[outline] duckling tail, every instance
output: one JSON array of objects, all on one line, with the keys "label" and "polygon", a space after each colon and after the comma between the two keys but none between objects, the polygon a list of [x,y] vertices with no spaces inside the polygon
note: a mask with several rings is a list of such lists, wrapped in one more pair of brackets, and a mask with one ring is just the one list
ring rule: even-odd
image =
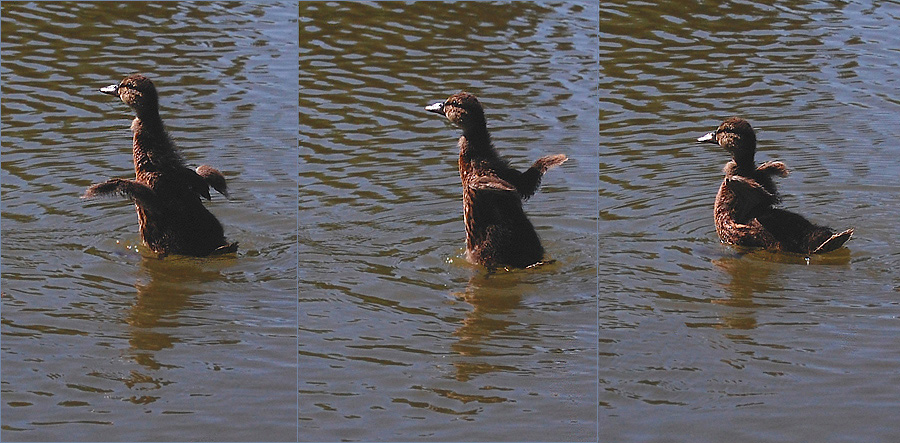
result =
[{"label": "duckling tail", "polygon": [[756,218],[768,232],[772,234],[778,241],[782,250],[803,254],[811,254],[829,252],[842,246],[852,235],[853,228],[839,233],[827,227],[813,224],[801,215],[785,210],[776,208],[770,210]]},{"label": "duckling tail", "polygon": [[217,248],[210,253],[210,255],[219,255],[236,252],[238,248],[238,242],[233,242],[235,243],[226,244]]},{"label": "duckling tail", "polygon": [[839,233],[833,235],[815,249],[812,253],[823,253],[835,250],[841,247],[845,242],[849,240],[855,230],[851,228]]}]

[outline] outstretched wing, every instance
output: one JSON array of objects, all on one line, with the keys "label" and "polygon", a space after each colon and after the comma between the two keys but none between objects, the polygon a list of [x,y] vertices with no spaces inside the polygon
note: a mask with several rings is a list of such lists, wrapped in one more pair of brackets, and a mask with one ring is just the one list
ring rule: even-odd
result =
[{"label": "outstretched wing", "polygon": [[224,176],[217,170],[207,165],[202,165],[195,170],[185,167],[179,167],[176,172],[180,180],[183,180],[191,191],[204,198],[210,201],[211,197],[209,190],[210,186],[224,196],[228,197],[226,180]]},{"label": "outstretched wing", "polygon": [[769,161],[764,163],[757,167],[757,172],[769,175],[776,175],[780,177],[785,177],[790,173],[787,167],[784,162],[778,161]]},{"label": "outstretched wing", "polygon": [[533,195],[539,188],[543,174],[548,170],[563,163],[568,160],[567,156],[563,154],[558,154],[554,155],[550,155],[539,158],[530,168],[516,177],[514,182],[523,199],[527,199]]},{"label": "outstretched wing", "polygon": [[138,206],[147,212],[152,213],[159,212],[160,208],[158,199],[156,194],[150,187],[132,180],[122,179],[110,179],[105,182],[91,185],[81,197],[87,199],[97,197],[107,197],[115,195],[120,195],[130,199]]},{"label": "outstretched wing", "polygon": [[223,174],[213,167],[206,165],[201,165],[196,169],[196,173],[203,178],[208,185],[212,187],[223,196],[228,197],[228,194],[226,180]]}]

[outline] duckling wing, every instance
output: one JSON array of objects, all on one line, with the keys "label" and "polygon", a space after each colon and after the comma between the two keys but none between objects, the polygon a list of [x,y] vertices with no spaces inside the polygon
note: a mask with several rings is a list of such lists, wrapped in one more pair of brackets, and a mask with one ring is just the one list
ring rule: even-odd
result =
[{"label": "duckling wing", "polygon": [[157,213],[160,209],[159,201],[155,192],[149,187],[141,183],[132,180],[122,179],[110,179],[105,182],[91,185],[81,197],[85,199],[110,196],[117,194],[130,199],[138,206],[150,213]]},{"label": "duckling wing", "polygon": [[493,175],[484,175],[470,178],[468,181],[464,199],[468,199],[467,209],[470,219],[475,225],[474,230],[482,232],[477,237],[485,236],[490,237],[492,242],[508,243],[504,240],[499,239],[513,232],[521,232],[526,230],[521,226],[530,224],[522,209],[522,201],[519,193],[514,186],[505,180]]},{"label": "duckling wing", "polygon": [[201,165],[196,169],[196,173],[204,179],[208,185],[213,187],[218,192],[227,198],[228,195],[226,179],[222,173],[216,169],[208,165]]},{"label": "duckling wing", "polygon": [[516,192],[517,190],[515,186],[497,176],[489,175],[482,175],[480,176],[475,176],[469,179],[467,183],[468,187],[476,191],[489,191],[512,192]]},{"label": "duckling wing", "polygon": [[785,177],[790,173],[785,163],[778,161],[769,161],[764,163],[757,167],[757,172],[768,175],[776,175],[780,177]]},{"label": "duckling wing", "polygon": [[762,185],[759,182],[743,176],[733,175],[725,178],[726,185],[735,195],[735,221],[742,224],[746,224],[748,220],[755,218],[759,215],[767,210],[778,201],[777,195],[772,194]]},{"label": "duckling wing", "polygon": [[515,187],[505,180],[493,175],[472,176],[467,182],[471,205],[470,209],[473,220],[478,220],[479,225],[486,226],[508,222],[504,219],[511,214],[521,213],[521,198]]},{"label": "duckling wing", "polygon": [[563,154],[558,154],[554,155],[550,155],[539,158],[530,168],[523,173],[518,174],[515,180],[518,189],[523,199],[527,199],[533,195],[539,188],[543,174],[548,170],[563,163],[568,160],[567,156]]},{"label": "duckling wing", "polygon": [[209,185],[205,179],[192,169],[183,166],[179,166],[171,171],[162,175],[170,185],[180,188],[186,187],[190,191],[210,201],[211,197],[209,190]]},{"label": "duckling wing", "polygon": [[184,181],[189,189],[198,195],[210,201],[211,197],[209,190],[210,186],[224,196],[228,197],[227,185],[224,176],[217,170],[207,165],[202,165],[195,170],[185,167],[181,167],[176,171],[179,178]]}]

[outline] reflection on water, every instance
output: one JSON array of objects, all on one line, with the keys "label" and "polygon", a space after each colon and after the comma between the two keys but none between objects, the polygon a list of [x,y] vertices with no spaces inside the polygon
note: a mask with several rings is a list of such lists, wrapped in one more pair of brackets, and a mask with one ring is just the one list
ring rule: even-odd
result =
[{"label": "reflection on water", "polygon": [[[297,8],[295,3],[2,3],[2,24],[2,260],[2,441],[296,440],[296,175],[296,82]],[[230,258],[143,257],[133,205],[122,198],[85,202],[79,198],[89,184],[111,177],[133,177],[130,124],[132,111],[96,90],[137,71],[151,76],[160,92],[161,114],[188,165],[214,164],[227,176],[232,199],[215,198],[206,205],[222,221],[229,239],[241,242],[241,253]]]},{"label": "reflection on water", "polygon": [[489,363],[481,363],[479,358],[499,354],[490,350],[493,344],[503,338],[515,337],[517,341],[535,339],[524,334],[528,331],[518,330],[520,325],[510,319],[514,310],[521,308],[522,298],[520,290],[510,284],[510,279],[501,276],[492,278],[478,273],[471,278],[464,292],[453,295],[458,299],[464,301],[472,307],[453,334],[459,340],[451,345],[451,350],[460,357],[471,357],[471,361],[459,361],[453,362],[457,372],[456,377],[457,381],[468,381],[479,375],[495,372],[516,371],[515,367],[494,365]]},{"label": "reflection on water", "polygon": [[785,288],[779,284],[778,275],[772,275],[778,265],[768,261],[757,261],[750,257],[734,256],[727,256],[713,260],[712,264],[723,272],[725,281],[722,286],[731,297],[725,299],[713,301],[731,306],[748,308],[761,306],[753,299],[755,294],[762,296],[767,293],[779,291]]},{"label": "reflection on water", "polygon": [[[542,3],[430,2],[357,4],[359,3],[300,3],[301,225],[300,432],[302,440],[456,441],[460,440],[587,441],[596,439],[597,64],[597,9],[596,2]],[[495,146],[516,168],[525,168],[541,156],[561,151],[571,159],[545,176],[541,190],[524,205],[554,265],[489,275],[462,259],[465,237],[457,162],[459,130],[423,108],[463,89],[476,95],[483,104]]]},{"label": "reflection on water", "polygon": [[[881,407],[896,403],[897,389],[883,386],[899,372],[896,357],[890,353],[898,327],[894,319],[900,234],[893,209],[900,204],[892,144],[900,135],[896,127],[882,125],[900,111],[896,97],[898,60],[884,49],[900,46],[900,28],[896,8],[836,2],[790,2],[776,6],[759,3],[722,4],[713,9],[701,4],[622,2],[604,5],[601,14],[601,293],[600,427],[609,440],[699,439],[709,441],[734,441],[831,439],[862,433],[874,439],[890,439],[897,429]],[[711,209],[729,154],[716,147],[695,144],[695,138],[731,115],[746,117],[757,130],[759,141],[758,161],[783,160],[793,173],[778,182],[786,207],[822,224],[857,229],[844,249],[811,258],[764,251],[748,251],[718,244]]]},{"label": "reflection on water", "polygon": [[196,263],[177,261],[166,263],[160,260],[145,259],[140,262],[149,282],[135,282],[136,298],[124,321],[131,327],[129,331],[130,337],[128,341],[136,362],[150,369],[159,369],[161,365],[153,360],[154,351],[172,348],[178,339],[171,334],[163,332],[169,328],[189,327],[191,323],[181,316],[183,310],[204,309],[191,299],[202,294],[203,282],[223,281],[224,277],[220,271],[199,268]]}]

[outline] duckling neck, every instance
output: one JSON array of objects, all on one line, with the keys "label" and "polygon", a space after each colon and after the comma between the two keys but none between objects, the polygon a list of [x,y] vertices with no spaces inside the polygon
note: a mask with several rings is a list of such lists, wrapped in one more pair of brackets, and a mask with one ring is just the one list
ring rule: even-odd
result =
[{"label": "duckling neck", "polygon": [[459,142],[460,153],[460,157],[471,159],[487,157],[493,158],[497,156],[492,144],[490,134],[486,128],[474,129],[465,130]]},{"label": "duckling neck", "polygon": [[748,175],[756,170],[754,155],[751,151],[751,153],[735,153],[733,156],[733,161],[736,165],[735,172],[739,175]]},{"label": "duckling neck", "polygon": [[133,120],[131,127],[133,134],[133,156],[136,173],[139,177],[142,173],[151,172],[156,172],[168,166],[180,166],[182,162],[166,132],[158,113],[156,115],[137,117]]}]

